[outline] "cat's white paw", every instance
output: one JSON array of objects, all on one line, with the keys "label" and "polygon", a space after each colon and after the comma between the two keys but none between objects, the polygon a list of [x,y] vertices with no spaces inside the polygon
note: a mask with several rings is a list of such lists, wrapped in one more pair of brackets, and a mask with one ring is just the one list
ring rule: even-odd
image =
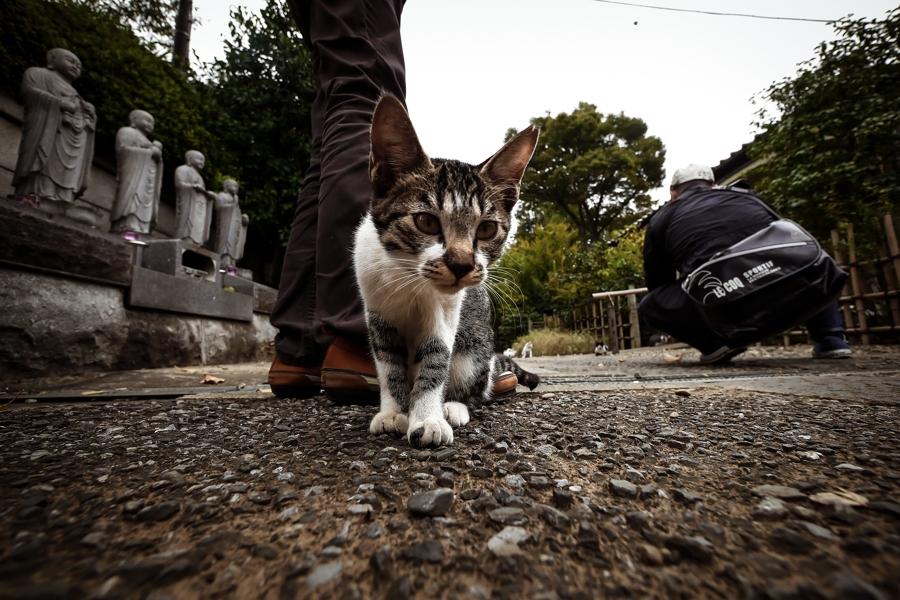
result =
[{"label": "cat's white paw", "polygon": [[467,408],[464,404],[456,402],[446,402],[444,405],[444,416],[452,427],[456,427],[467,424],[470,420],[470,417]]},{"label": "cat's white paw", "polygon": [[419,422],[414,421],[409,424],[407,437],[412,445],[417,447],[450,445],[453,441],[453,431],[451,425],[442,417],[428,418],[425,421]]},{"label": "cat's white paw", "polygon": [[373,419],[370,425],[369,431],[373,434],[388,433],[402,434],[406,432],[408,428],[408,419],[406,414],[388,410],[379,412]]}]

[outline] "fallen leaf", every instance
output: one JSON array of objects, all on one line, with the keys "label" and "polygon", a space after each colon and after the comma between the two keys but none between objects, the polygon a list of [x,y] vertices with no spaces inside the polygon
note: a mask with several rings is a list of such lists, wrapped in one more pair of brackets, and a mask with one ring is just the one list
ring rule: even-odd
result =
[{"label": "fallen leaf", "polygon": [[206,374],[201,381],[202,384],[216,384],[223,383],[225,380],[221,378]]},{"label": "fallen leaf", "polygon": [[194,369],[178,367],[176,365],[175,369],[176,371],[188,373],[196,373],[201,371],[198,369]]},{"label": "fallen leaf", "polygon": [[838,492],[828,492],[813,494],[809,498],[812,502],[824,505],[834,505],[841,504],[849,506],[868,506],[868,500],[864,496],[839,488]]},{"label": "fallen leaf", "polygon": [[663,356],[665,362],[670,363],[680,362],[684,359],[683,358],[682,356],[676,356],[666,353]]},{"label": "fallen leaf", "polygon": [[821,453],[814,451],[801,451],[797,453],[799,457],[809,460],[817,460],[823,457]]},{"label": "fallen leaf", "polygon": [[847,490],[843,488],[838,488],[838,492],[834,492],[839,496],[842,497],[852,502],[856,502],[861,506],[868,506],[869,502],[867,498],[860,494]]}]

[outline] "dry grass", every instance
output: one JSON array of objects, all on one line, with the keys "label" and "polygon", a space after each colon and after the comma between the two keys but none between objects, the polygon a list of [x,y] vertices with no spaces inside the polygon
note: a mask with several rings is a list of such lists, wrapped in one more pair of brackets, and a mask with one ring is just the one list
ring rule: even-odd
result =
[{"label": "dry grass", "polygon": [[521,350],[527,341],[532,341],[533,356],[548,356],[582,354],[588,354],[593,352],[595,345],[595,340],[590,335],[550,329],[539,329],[519,337],[513,344],[517,356],[521,356]]}]

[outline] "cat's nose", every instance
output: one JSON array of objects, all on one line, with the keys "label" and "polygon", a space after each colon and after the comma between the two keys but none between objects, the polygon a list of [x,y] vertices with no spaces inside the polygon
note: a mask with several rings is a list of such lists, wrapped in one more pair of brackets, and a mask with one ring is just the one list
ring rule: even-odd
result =
[{"label": "cat's nose", "polygon": [[445,265],[456,277],[458,281],[469,273],[474,270],[475,267],[474,260],[466,260],[451,256],[445,259]]}]

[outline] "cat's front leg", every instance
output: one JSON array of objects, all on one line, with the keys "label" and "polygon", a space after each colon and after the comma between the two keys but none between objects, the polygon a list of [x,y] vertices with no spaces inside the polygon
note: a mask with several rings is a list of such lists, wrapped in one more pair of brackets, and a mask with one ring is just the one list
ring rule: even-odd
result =
[{"label": "cat's front leg", "polygon": [[373,311],[368,311],[367,319],[370,341],[374,356],[380,385],[380,409],[370,424],[370,434],[386,433],[405,434],[408,428],[408,419],[406,414],[409,404],[409,394],[407,388],[407,362],[408,352],[396,328]]},{"label": "cat's front leg", "polygon": [[431,446],[448,445],[453,442],[453,431],[444,414],[443,403],[443,396],[449,375],[450,347],[438,337],[432,336],[423,341],[417,348],[414,363],[418,369],[410,396],[409,421],[407,435],[411,444],[419,446]]}]

